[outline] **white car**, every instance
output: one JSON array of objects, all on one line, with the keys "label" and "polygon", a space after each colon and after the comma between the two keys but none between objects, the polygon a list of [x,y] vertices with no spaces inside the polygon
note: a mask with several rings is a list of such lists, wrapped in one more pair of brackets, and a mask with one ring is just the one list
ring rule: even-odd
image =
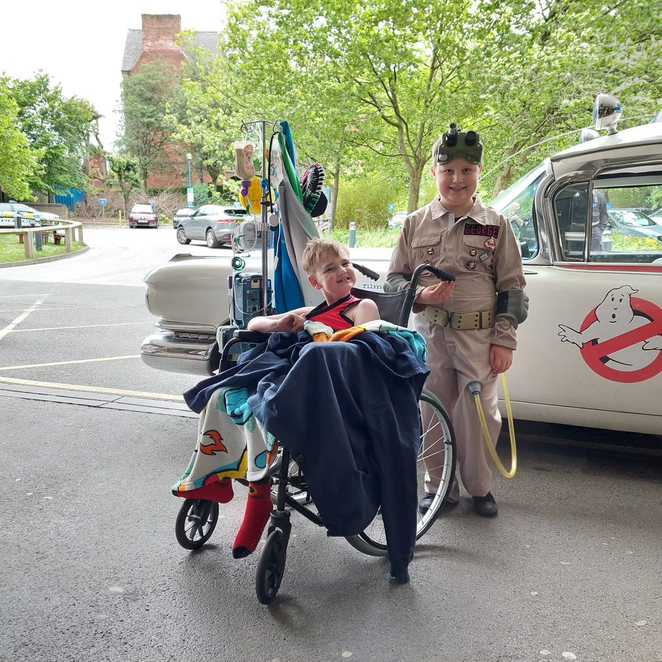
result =
[{"label": "white car", "polygon": [[405,211],[399,211],[394,214],[388,221],[388,229],[402,228],[406,219],[409,213]]},{"label": "white car", "polygon": [[[492,202],[511,222],[521,244],[530,304],[530,316],[519,330],[518,348],[508,378],[516,418],[653,434],[662,434],[662,244],[655,239],[613,234],[607,242],[600,234],[600,224],[596,221],[601,195],[614,206],[631,205],[646,209],[662,195],[662,123],[653,123],[620,131],[578,145],[554,155],[517,182]],[[160,331],[144,340],[142,351],[143,360],[152,367],[208,375],[218,366],[217,329],[229,320],[228,277],[232,272],[229,258],[199,258],[179,256],[146,275],[148,309],[159,319]],[[352,258],[385,275],[391,251],[381,249],[352,250]],[[260,264],[248,264],[248,271],[259,271]]]}]

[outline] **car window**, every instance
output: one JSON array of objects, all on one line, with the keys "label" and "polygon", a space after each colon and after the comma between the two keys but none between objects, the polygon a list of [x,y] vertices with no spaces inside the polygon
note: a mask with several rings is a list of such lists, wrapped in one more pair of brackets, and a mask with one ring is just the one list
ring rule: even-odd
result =
[{"label": "car window", "polygon": [[229,215],[230,216],[243,216],[247,215],[247,213],[245,209],[235,208],[225,208],[224,210],[225,214]]},{"label": "car window", "polygon": [[14,212],[13,205],[6,203],[0,203],[0,212],[5,212],[7,211]]},{"label": "car window", "polygon": [[662,224],[649,215],[648,210],[655,209],[662,199],[662,172],[659,177],[649,174],[644,178],[633,177],[629,180],[621,178],[616,182],[608,180],[596,180],[594,185],[591,221],[591,231],[590,260],[596,262],[620,262],[649,263],[662,259]]},{"label": "car window", "polygon": [[569,185],[561,189],[554,195],[553,204],[555,220],[557,227],[560,246],[563,260],[584,260],[586,245],[586,228],[589,207],[588,202],[588,196],[589,186],[588,181]]},{"label": "car window", "polygon": [[498,195],[490,205],[510,221],[513,230],[520,243],[523,259],[531,259],[539,252],[539,245],[535,207],[535,194],[545,174],[545,166],[541,165],[517,181],[505,191]]},{"label": "car window", "polygon": [[140,204],[138,204],[134,205],[132,212],[133,211],[137,213],[153,213],[153,209],[150,205]]}]

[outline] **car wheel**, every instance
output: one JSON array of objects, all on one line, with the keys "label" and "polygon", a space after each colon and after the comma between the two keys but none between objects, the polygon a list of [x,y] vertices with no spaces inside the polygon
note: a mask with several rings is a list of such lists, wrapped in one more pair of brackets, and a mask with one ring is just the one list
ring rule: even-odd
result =
[{"label": "car wheel", "polygon": [[190,243],[190,239],[187,238],[184,228],[180,225],[177,229],[176,235],[177,241],[181,244],[185,245]]},{"label": "car wheel", "polygon": [[212,229],[208,227],[206,234],[206,243],[209,248],[216,248],[220,246],[219,242],[216,238]]}]

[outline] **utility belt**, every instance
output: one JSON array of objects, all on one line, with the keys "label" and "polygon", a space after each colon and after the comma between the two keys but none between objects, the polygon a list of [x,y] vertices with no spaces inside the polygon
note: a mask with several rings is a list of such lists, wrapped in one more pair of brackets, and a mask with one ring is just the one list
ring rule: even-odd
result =
[{"label": "utility belt", "polygon": [[444,309],[431,306],[427,306],[423,312],[424,318],[432,325],[447,327],[458,330],[472,330],[493,328],[494,316],[493,310],[473,312],[450,312]]}]

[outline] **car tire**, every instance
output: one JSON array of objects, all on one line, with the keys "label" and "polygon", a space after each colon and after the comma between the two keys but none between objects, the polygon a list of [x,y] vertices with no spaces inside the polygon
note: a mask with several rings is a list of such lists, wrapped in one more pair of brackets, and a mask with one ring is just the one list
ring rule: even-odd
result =
[{"label": "car tire", "polygon": [[206,243],[209,248],[217,248],[220,246],[220,242],[217,239],[212,229],[208,228],[205,235],[206,239]]},{"label": "car tire", "polygon": [[185,245],[190,244],[191,240],[187,238],[184,228],[180,225],[177,229],[176,235],[177,241],[181,244]]}]

